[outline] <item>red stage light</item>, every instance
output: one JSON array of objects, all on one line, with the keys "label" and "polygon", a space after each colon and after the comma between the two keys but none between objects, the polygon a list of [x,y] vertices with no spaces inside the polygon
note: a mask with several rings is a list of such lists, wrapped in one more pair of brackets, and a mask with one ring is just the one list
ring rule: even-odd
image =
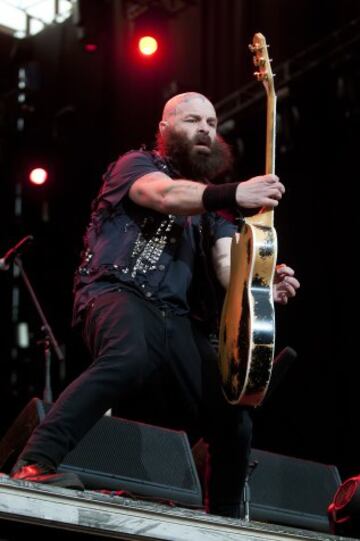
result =
[{"label": "red stage light", "polygon": [[89,53],[94,53],[97,49],[97,44],[88,42],[90,43],[86,43],[84,46],[85,51]]},{"label": "red stage light", "polygon": [[140,38],[138,43],[139,51],[145,56],[151,56],[157,51],[158,47],[158,43],[156,39],[152,36],[148,35]]},{"label": "red stage light", "polygon": [[41,185],[45,183],[48,177],[48,173],[45,169],[41,168],[36,168],[32,169],[29,175],[29,178],[31,182],[37,185]]}]

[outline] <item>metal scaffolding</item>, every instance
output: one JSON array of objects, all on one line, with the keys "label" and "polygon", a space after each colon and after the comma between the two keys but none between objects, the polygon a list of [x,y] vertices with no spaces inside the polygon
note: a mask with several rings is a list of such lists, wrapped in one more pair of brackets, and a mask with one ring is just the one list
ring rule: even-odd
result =
[{"label": "metal scaffolding", "polygon": [[126,16],[128,20],[133,20],[145,12],[150,8],[156,7],[163,9],[164,12],[170,15],[176,14],[185,9],[190,5],[193,5],[197,3],[197,0],[124,0],[124,5]]},{"label": "metal scaffolding", "polygon": [[[279,65],[274,68],[278,98],[281,98],[288,95],[288,85],[295,80],[299,79],[308,72],[327,64],[335,66],[356,56],[355,48],[360,42],[360,18],[352,21],[339,30],[328,35],[325,39],[318,42]],[[259,86],[258,82],[254,80],[226,97],[215,105],[218,115],[220,132],[223,126],[259,100],[263,98],[263,89]]]}]

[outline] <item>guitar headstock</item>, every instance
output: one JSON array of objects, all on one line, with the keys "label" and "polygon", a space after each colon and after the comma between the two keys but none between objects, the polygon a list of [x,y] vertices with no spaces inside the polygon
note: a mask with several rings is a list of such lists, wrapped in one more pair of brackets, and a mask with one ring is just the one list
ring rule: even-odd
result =
[{"label": "guitar headstock", "polygon": [[253,61],[258,71],[257,70],[254,74],[258,81],[262,82],[265,88],[268,95],[274,94],[274,75],[271,68],[271,60],[268,55],[268,46],[265,37],[260,33],[254,33],[252,44],[249,45],[249,49],[253,54]]}]

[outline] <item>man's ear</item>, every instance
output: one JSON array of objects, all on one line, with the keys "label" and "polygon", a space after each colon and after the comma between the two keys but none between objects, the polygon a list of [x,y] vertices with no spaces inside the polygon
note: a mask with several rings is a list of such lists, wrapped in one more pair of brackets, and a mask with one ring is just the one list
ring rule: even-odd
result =
[{"label": "man's ear", "polygon": [[162,135],[163,133],[168,126],[168,122],[164,120],[161,120],[159,123],[159,130]]}]

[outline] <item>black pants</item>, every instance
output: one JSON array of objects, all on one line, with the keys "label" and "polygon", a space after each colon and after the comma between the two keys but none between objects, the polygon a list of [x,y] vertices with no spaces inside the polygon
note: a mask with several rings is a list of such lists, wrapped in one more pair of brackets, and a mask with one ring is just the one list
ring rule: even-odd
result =
[{"label": "black pants", "polygon": [[201,435],[208,444],[211,471],[208,481],[208,499],[210,512],[237,516],[247,469],[251,436],[251,420],[247,409],[228,405],[222,395],[215,352],[204,334],[187,317],[174,315],[160,310],[151,303],[140,298],[132,292],[121,290],[100,295],[88,310],[84,325],[84,339],[92,354],[94,360],[90,366],[64,390],[43,422],[35,429],[22,454],[23,459],[46,462],[56,466],[108,409],[119,403],[124,405],[123,413],[131,404],[136,404],[137,414],[143,412],[142,420],[187,431],[192,442]]}]

